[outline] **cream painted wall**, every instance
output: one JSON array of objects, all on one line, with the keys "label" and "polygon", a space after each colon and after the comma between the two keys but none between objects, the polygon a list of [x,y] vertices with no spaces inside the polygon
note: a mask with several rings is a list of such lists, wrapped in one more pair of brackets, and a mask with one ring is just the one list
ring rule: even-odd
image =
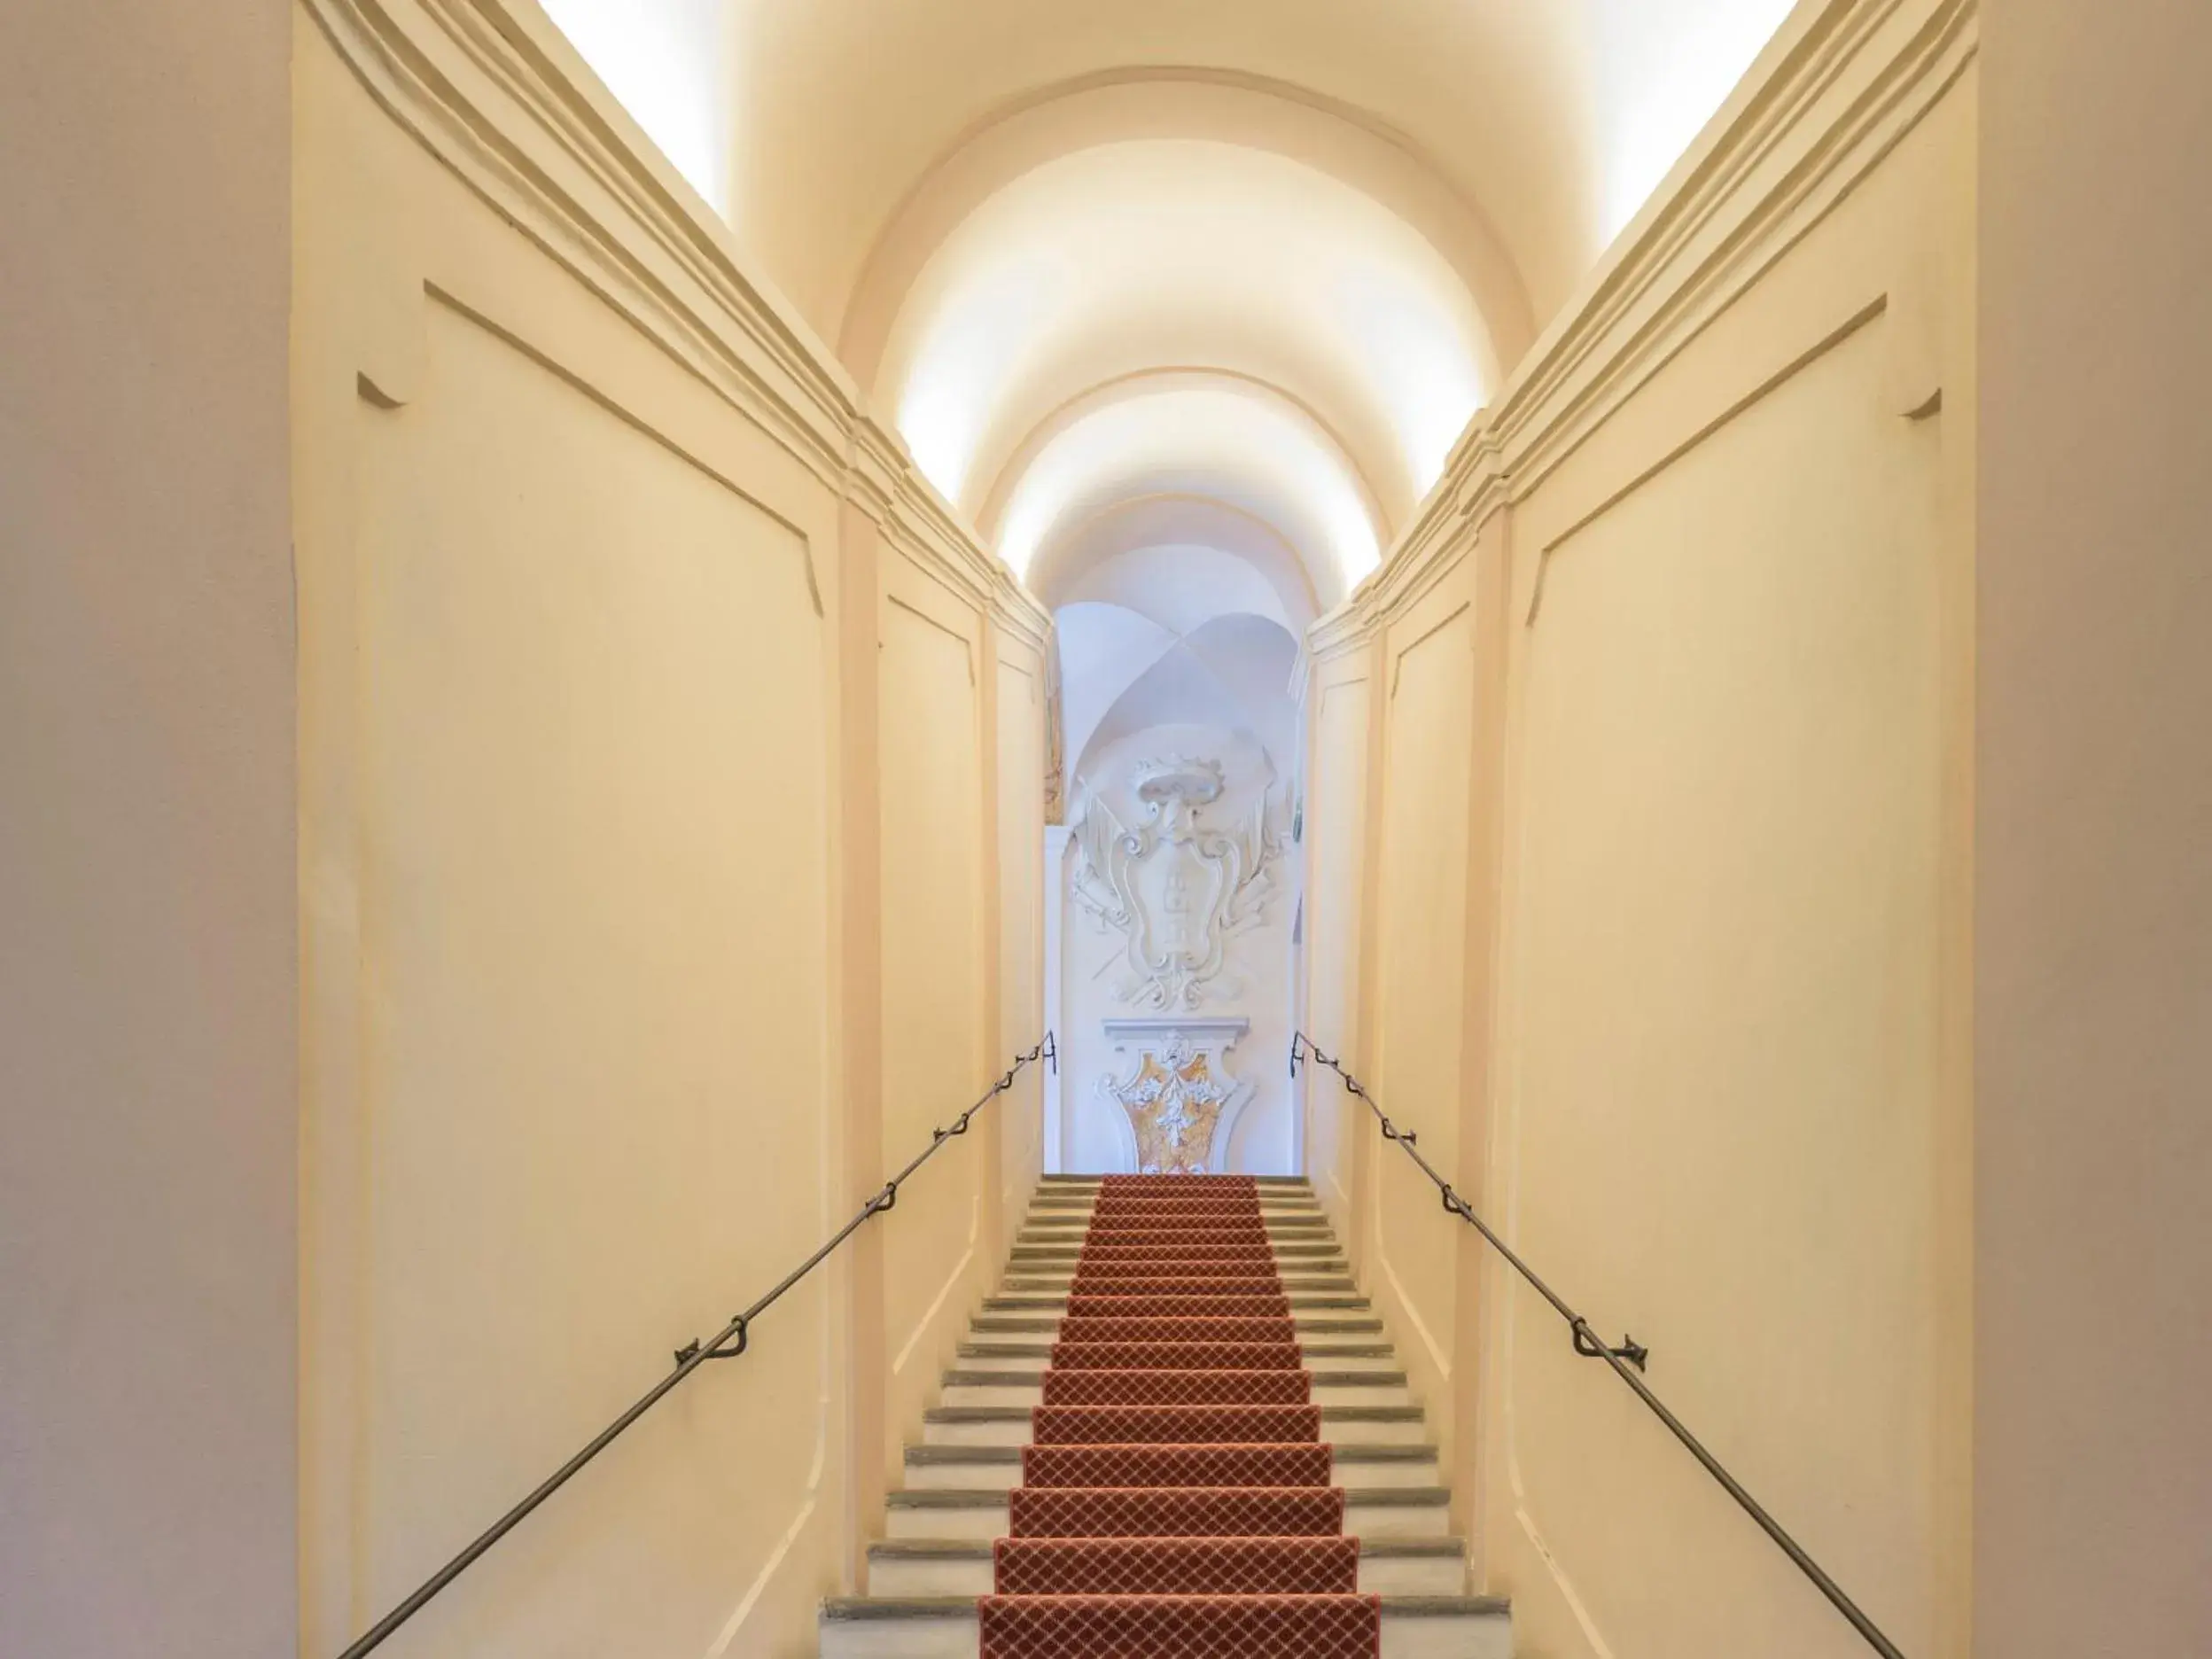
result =
[{"label": "cream painted wall", "polygon": [[[1308,689],[1309,778],[1303,838],[1307,870],[1307,902],[1303,945],[1307,979],[1303,1030],[1331,1055],[1350,1055],[1360,1050],[1359,1023],[1369,742],[1375,705],[1367,650],[1356,650],[1313,666]],[[1306,1079],[1306,1149],[1309,1176],[1340,1237],[1351,1241],[1355,1186],[1352,1153],[1363,1110],[1327,1077],[1314,1075]]]},{"label": "cream painted wall", "polygon": [[[1423,1155],[1450,1179],[1461,1180],[1460,1117],[1449,1105],[1461,1099],[1476,664],[1470,570],[1463,561],[1386,631],[1382,658],[1382,777],[1374,850],[1379,870],[1372,994],[1376,1012],[1359,1066],[1386,1107],[1416,1128]],[[1431,1188],[1411,1161],[1394,1156],[1368,1161],[1363,1264],[1376,1301],[1401,1337],[1401,1354],[1420,1395],[1441,1406],[1453,1384],[1456,1344],[1458,1249]],[[1449,1442],[1460,1428],[1445,1413],[1440,1428]]]},{"label": "cream painted wall", "polygon": [[[1445,487],[1360,594],[1312,632],[1320,707],[1312,797],[1343,815],[1378,775],[1359,879],[1336,869],[1328,814],[1318,814],[1312,1025],[1333,1024],[1353,1066],[1429,1157],[1602,1330],[1652,1345],[1651,1382],[1911,1653],[1963,1656],[1970,1645],[1971,1237],[1970,948],[1975,83],[1972,9],[1930,0],[1893,11],[1845,4],[1797,20],[1795,45],[1704,139],[1678,178],[1701,184],[1655,206],[1462,446]],[[1362,1273],[1438,1426],[1480,1586],[1513,1596],[1518,1650],[1537,1659],[1859,1652],[1858,1639],[1623,1388],[1573,1351],[1554,1314],[1445,1213],[1428,1183],[1354,1116],[1314,1179],[1351,1184]],[[1373,904],[1357,1017],[1337,1012],[1322,963],[1356,932],[1328,910],[1358,891]],[[1381,767],[1362,757],[1349,712],[1328,719],[1332,673],[1354,682],[1375,662]]]},{"label": "cream painted wall", "polygon": [[[813,1247],[841,1206],[839,1123],[830,1110],[831,636],[821,592],[834,575],[835,503],[492,215],[366,99],[317,34],[299,40],[297,373],[308,978],[306,1469],[308,1646],[334,1650],[666,1372],[671,1349],[707,1331]],[[818,1279],[765,1320],[748,1359],[696,1380],[417,1621],[407,1651],[502,1653],[598,1629],[655,1648],[771,1652],[807,1640],[814,1597],[837,1582],[842,1362],[832,1281]]]},{"label": "cream painted wall", "polygon": [[[1048,764],[1046,751],[1047,698],[1042,653],[1002,635],[997,638],[994,763],[997,818],[994,853],[997,869],[999,1011],[993,1060],[1026,1051],[1042,1038],[1037,1024],[1044,999],[1045,792]],[[1044,1166],[1043,1074],[1033,1069],[992,1110],[999,1115],[1001,1149],[1000,1214],[1002,1228],[1010,1229],[1024,1213]]]},{"label": "cream painted wall", "polygon": [[[1538,623],[1521,641],[1496,1172],[1490,1191],[1540,1270],[1655,1348],[1665,1395],[1915,1652],[1935,1652],[1941,1468],[1945,1276],[1936,1133],[1947,1106],[1940,1093],[1941,561],[1934,501],[1943,438],[1882,404],[1885,330],[1875,323],[1806,369],[1556,551]],[[1790,1569],[1603,1372],[1576,1357],[1532,1293],[1505,1285],[1498,1342],[1499,1473],[1516,1496],[1497,1516],[1496,1568],[1582,1605],[1553,1610],[1542,1592],[1523,1598],[1534,1630],[1551,1613],[1562,1647],[1577,1625],[1658,1652],[1851,1653],[1858,1639],[1791,1582]],[[1685,1595],[1685,1583],[1717,1577],[1761,1594]]]},{"label": "cream painted wall", "polygon": [[[381,80],[392,64],[450,47],[442,18],[360,13],[317,0],[295,35],[293,457],[299,562],[303,1027],[303,1647],[333,1652],[669,1369],[669,1353],[776,1281],[1002,1070],[1001,1025],[1035,1024],[1033,977],[1001,962],[1002,934],[1037,925],[1033,891],[997,895],[993,837],[1019,814],[995,797],[985,734],[1024,734],[977,678],[985,640],[1033,665],[1045,617],[923,493],[825,354],[747,292],[743,261],[717,226],[643,212],[666,180],[587,85],[535,80],[528,54],[432,85]],[[1001,1193],[998,1121],[936,1159],[837,1262],[761,1318],[742,1362],[706,1367],[432,1607],[394,1651],[475,1655],[562,1646],[736,1655],[811,1653],[819,1597],[855,1585],[887,1461],[980,1282]],[[472,128],[531,160],[531,174],[488,166]],[[367,29],[426,31],[403,51],[367,49]],[[610,146],[580,167],[573,135],[597,131]]]},{"label": "cream painted wall", "polygon": [[[985,923],[981,861],[985,735],[980,682],[984,641],[975,621],[916,570],[896,557],[888,562],[881,611],[884,1016],[884,1163],[895,1170],[977,1094],[996,1022],[983,1002]],[[900,1237],[885,1250],[885,1340],[891,1385],[883,1451],[887,1475],[897,1468],[905,1440],[919,1437],[921,1413],[997,1264],[986,1237],[985,1206],[997,1182],[979,1134],[949,1147],[900,1197]]]},{"label": "cream painted wall", "polygon": [[1982,457],[1976,929],[1977,1232],[1976,1651],[1993,1659],[2048,1659],[2066,1652],[2180,1654],[2212,1652],[2212,1421],[2206,1410],[2208,1282],[2212,1282],[2212,1120],[2205,1108],[2212,1046],[2212,592],[2203,557],[2212,538],[2211,428],[2205,395],[2212,362],[2202,274],[2212,257],[2204,168],[2212,128],[2200,70],[2212,56],[2212,10],[2184,3],[2105,7],[2075,0],[1990,0],[1983,126],[1981,323],[1986,393]]},{"label": "cream painted wall", "polygon": [[296,1001],[292,569],[286,534],[287,13],[264,0],[90,6],[27,0],[8,7],[0,65],[0,1652],[19,1656],[157,1652],[185,1659],[276,1659],[293,1652]]}]

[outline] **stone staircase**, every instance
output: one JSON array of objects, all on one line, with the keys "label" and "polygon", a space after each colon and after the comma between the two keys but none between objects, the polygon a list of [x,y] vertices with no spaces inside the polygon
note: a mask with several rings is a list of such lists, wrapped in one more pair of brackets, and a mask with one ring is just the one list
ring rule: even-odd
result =
[{"label": "stone staircase", "polygon": [[[889,1495],[884,1539],[869,1550],[867,1595],[825,1602],[819,1628],[822,1659],[974,1659],[979,1642],[976,1599],[993,1592],[993,1541],[1009,1531],[1008,1492],[1022,1481],[1022,1453],[1098,1186],[1094,1178],[1046,1177],[1016,1241],[1001,1290],[985,1303],[943,1383],[939,1405],[926,1412],[923,1442],[907,1448],[904,1488]],[[1259,1203],[1332,1456],[1335,1484],[1345,1490],[1344,1531],[1359,1538],[1359,1590],[1382,1597],[1382,1654],[1389,1659],[1510,1659],[1508,1609],[1499,1599],[1467,1595],[1465,1544],[1450,1534],[1449,1494],[1441,1483],[1437,1451],[1381,1321],[1358,1290],[1327,1218],[1304,1180],[1263,1180]]]}]

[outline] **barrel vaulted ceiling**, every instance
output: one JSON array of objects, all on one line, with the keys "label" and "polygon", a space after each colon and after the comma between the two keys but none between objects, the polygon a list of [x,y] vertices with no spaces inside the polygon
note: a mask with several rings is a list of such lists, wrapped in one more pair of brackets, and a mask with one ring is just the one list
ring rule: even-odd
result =
[{"label": "barrel vaulted ceiling", "polygon": [[1188,633],[1198,572],[1219,573],[1223,604],[1297,629],[1369,571],[1437,477],[1453,441],[1731,90],[1789,11],[1789,0],[543,0],[549,12],[902,432],[919,468],[1048,602],[1101,605],[1149,571]]}]

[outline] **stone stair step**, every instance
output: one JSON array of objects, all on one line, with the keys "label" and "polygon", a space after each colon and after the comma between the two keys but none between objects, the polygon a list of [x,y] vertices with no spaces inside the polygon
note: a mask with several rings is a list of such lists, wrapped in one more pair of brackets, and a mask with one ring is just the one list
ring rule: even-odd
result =
[{"label": "stone stair step", "polygon": [[[1071,1266],[1008,1272],[998,1289],[1001,1292],[1056,1294],[1063,1297],[1069,1293],[1074,1279]],[[1357,1282],[1345,1272],[1293,1269],[1278,1269],[1284,1292],[1294,1295],[1304,1293],[1357,1294]]]},{"label": "stone stair step", "polygon": [[[1344,1256],[1339,1246],[1332,1241],[1271,1243],[1270,1249],[1276,1262],[1342,1261]],[[1015,1246],[1010,1252],[1010,1259],[1015,1263],[1063,1259],[1072,1265],[1082,1250],[1079,1242],[1072,1239],[1065,1243],[1033,1246]]]},{"label": "stone stair step", "polygon": [[[1187,1226],[1234,1227],[1242,1231],[1256,1215],[1265,1229],[1311,1230],[1333,1227],[1333,1218],[1316,1203],[1263,1200],[1256,1210],[1230,1213],[1178,1216],[1169,1212],[1116,1210],[1117,1225],[1135,1227],[1152,1226],[1178,1230]],[[1087,1200],[1036,1203],[1022,1212],[1020,1226],[1083,1229],[1099,1212],[1099,1206]]]},{"label": "stone stair step", "polygon": [[[969,1490],[1009,1489],[1021,1484],[1021,1445],[949,1445],[909,1444],[905,1450],[905,1486],[908,1492],[939,1489]],[[1434,1445],[1334,1442],[1334,1484],[1351,1488],[1429,1487],[1436,1484],[1438,1474],[1438,1455]]]},{"label": "stone stair step", "polygon": [[[1272,1260],[1250,1263],[1249,1272],[1203,1273],[1201,1277],[1266,1277],[1273,1273],[1348,1277],[1351,1271],[1348,1259],[1333,1246],[1307,1251],[1277,1252]],[[1015,1250],[1010,1253],[1004,1277],[1032,1276],[1046,1273],[1072,1276],[1080,1264],[1079,1252],[1071,1248],[1064,1250]],[[1210,1268],[1243,1267],[1245,1264],[1216,1260],[1198,1264]],[[1157,1264],[1164,1268],[1185,1265],[1164,1259]],[[1180,1274],[1164,1273],[1157,1276],[1192,1276],[1187,1273]]]},{"label": "stone stair step", "polygon": [[[1105,1205],[1118,1215],[1161,1218],[1172,1221],[1188,1220],[1232,1224],[1257,1214],[1263,1218],[1329,1219],[1329,1212],[1312,1194],[1284,1191],[1260,1193],[1256,1203],[1192,1208],[1170,1204],[1131,1204],[1118,1203]],[[1039,1194],[1021,1211],[1025,1217],[1087,1215],[1102,1208],[1102,1201],[1094,1194]]]},{"label": "stone stair step", "polygon": [[[1048,1173],[1039,1176],[1040,1190],[1084,1188],[1095,1189],[1108,1177],[1094,1173]],[[1260,1175],[1249,1178],[1263,1191],[1272,1188],[1294,1188],[1311,1191],[1311,1180],[1305,1176]]]},{"label": "stone stair step", "polygon": [[[1088,1239],[1090,1232],[1087,1221],[1061,1225],[1029,1225],[1021,1228],[1010,1243],[1014,1249],[1078,1248]],[[1262,1235],[1273,1245],[1337,1242],[1334,1230],[1324,1223],[1270,1223]]]},{"label": "stone stair step", "polygon": [[[1398,1369],[1394,1347],[1389,1342],[1366,1342],[1322,1336],[1300,1340],[1301,1355],[1308,1370]],[[964,1368],[974,1368],[965,1362],[987,1361],[992,1368],[1025,1369],[1034,1374],[1046,1368],[1053,1344],[1047,1339],[1034,1336],[1008,1336],[962,1342],[956,1351]]]},{"label": "stone stair step", "polygon": [[[1272,1235],[1301,1235],[1315,1234],[1333,1234],[1333,1226],[1325,1215],[1317,1211],[1270,1210],[1260,1212],[1263,1231]],[[1070,1209],[1041,1209],[1029,1212],[1024,1223],[1024,1230],[1080,1235],[1089,1228],[1094,1211]],[[1203,1223],[1244,1231],[1243,1222],[1227,1218]],[[1163,1217],[1160,1225],[1164,1230],[1180,1230],[1181,1224]]]},{"label": "stone stair step", "polygon": [[[1316,1205],[1263,1203],[1258,1212],[1263,1231],[1268,1234],[1334,1235],[1333,1219]],[[1088,1229],[1096,1213],[1095,1206],[1087,1203],[1040,1204],[1023,1213],[1017,1231],[1038,1229],[1079,1235]],[[1242,1230],[1249,1216],[1205,1219]],[[1163,1217],[1161,1225],[1178,1231],[1183,1224],[1172,1218]],[[1123,1224],[1133,1227],[1141,1224],[1133,1219]]]},{"label": "stone stair step", "polygon": [[[1254,1207],[1261,1213],[1328,1214],[1319,1197],[1309,1189],[1266,1188],[1259,1191]],[[1026,1206],[1026,1213],[1095,1209],[1101,1202],[1100,1196],[1094,1191],[1040,1189]],[[1136,1207],[1135,1213],[1154,1214],[1189,1213],[1243,1215],[1252,1212],[1240,1202],[1220,1208],[1211,1206],[1196,1211],[1185,1211],[1183,1206],[1148,1202]]]},{"label": "stone stair step", "polygon": [[[945,1405],[924,1411],[923,1444],[934,1446],[1021,1446],[1031,1443],[1032,1415],[1026,1408],[985,1406]],[[1375,1444],[1414,1445],[1426,1440],[1424,1413],[1414,1406],[1321,1406],[1322,1438],[1334,1444],[1357,1445]]]},{"label": "stone stair step", "polygon": [[[1059,1330],[1063,1320],[1057,1314],[985,1313],[977,1315],[970,1322],[970,1334],[977,1339],[1009,1334],[1040,1334],[1049,1336]],[[1384,1329],[1380,1318],[1320,1311],[1293,1312],[1293,1326],[1300,1335],[1377,1335]]]},{"label": "stone stair step", "polygon": [[[880,1598],[838,1599],[823,1603],[819,1630],[821,1659],[976,1659],[979,1640],[977,1615],[972,1597],[903,1599]],[[1511,1631],[1507,1604],[1492,1597],[1389,1597],[1383,1600],[1379,1659],[1511,1659]]]},{"label": "stone stair step", "polygon": [[[1069,1298],[1064,1291],[1056,1294],[1049,1292],[1029,1292],[993,1296],[985,1300],[983,1311],[987,1313],[1047,1312],[1063,1315]],[[1353,1293],[1337,1292],[1334,1293],[1297,1293],[1288,1296],[1294,1314],[1303,1311],[1359,1311],[1370,1306],[1367,1297]]]},{"label": "stone stair step", "polygon": [[[1324,1215],[1328,1213],[1318,1199],[1309,1193],[1261,1191],[1256,1206],[1260,1215]],[[1096,1208],[1096,1196],[1091,1193],[1041,1194],[1033,1199],[1025,1214],[1087,1212]]]},{"label": "stone stair step", "polygon": [[[868,1583],[869,1599],[977,1596],[991,1593],[993,1586],[993,1545],[985,1539],[889,1539],[869,1546]],[[1447,1596],[1461,1594],[1466,1587],[1467,1569],[1464,1541],[1454,1538],[1368,1538],[1360,1550],[1359,1588],[1364,1594]]]},{"label": "stone stair step", "polygon": [[[1042,1390],[1035,1373],[981,1367],[946,1372],[940,1394],[945,1406],[1016,1407],[1024,1409],[1042,1404]],[[1354,1371],[1335,1369],[1314,1372],[1312,1378],[1312,1400],[1325,1407],[1346,1406],[1399,1406],[1412,1403],[1406,1374],[1401,1370]]]},{"label": "stone stair step", "polygon": [[[891,1538],[952,1538],[992,1540],[1008,1534],[1010,1525],[1005,1486],[962,1489],[947,1487],[912,1488],[890,1493],[886,1501],[886,1530]],[[1344,1482],[1346,1491],[1345,1533],[1360,1538],[1444,1537],[1449,1533],[1449,1491],[1441,1485],[1375,1486],[1348,1476]]]},{"label": "stone stair step", "polygon": [[[1352,1275],[1349,1259],[1333,1245],[1307,1250],[1277,1251],[1272,1259],[1247,1264],[1216,1259],[1198,1264],[1207,1268],[1225,1270],[1195,1275],[1199,1277],[1264,1278],[1274,1275],[1347,1279]],[[1003,1278],[1058,1277],[1064,1282],[1072,1278],[1081,1263],[1079,1250],[1016,1250],[1009,1252]],[[1166,1270],[1184,1266],[1183,1273],[1165,1272],[1153,1276],[1188,1277],[1188,1266],[1163,1258],[1157,1265]],[[1141,1260],[1134,1266],[1149,1266],[1155,1264]]]},{"label": "stone stair step", "polygon": [[[1181,1268],[1180,1276],[1188,1276],[1192,1268],[1233,1277],[1264,1277],[1275,1273],[1289,1274],[1351,1273],[1349,1257],[1331,1235],[1317,1235],[1295,1240],[1271,1239],[1266,1254],[1251,1259],[1202,1255],[1188,1265],[1164,1255],[1105,1258],[1109,1266],[1118,1271],[1125,1265]],[[1072,1273],[1084,1259],[1083,1235],[1076,1235],[1063,1242],[1032,1242],[1018,1241],[1009,1247],[1001,1273],[1009,1277],[1040,1273]]]}]

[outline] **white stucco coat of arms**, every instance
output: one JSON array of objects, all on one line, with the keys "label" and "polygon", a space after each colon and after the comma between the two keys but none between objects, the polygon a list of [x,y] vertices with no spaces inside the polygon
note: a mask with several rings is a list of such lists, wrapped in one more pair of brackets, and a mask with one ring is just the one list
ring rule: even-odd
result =
[{"label": "white stucco coat of arms", "polygon": [[1277,884],[1277,865],[1289,839],[1286,806],[1264,788],[1223,828],[1207,822],[1226,791],[1223,767],[1216,760],[1176,756],[1141,766],[1133,779],[1141,822],[1125,825],[1101,794],[1091,796],[1074,827],[1077,850],[1071,896],[1097,925],[1124,936],[1122,972],[1112,988],[1117,1000],[1127,1006],[1157,1010],[1188,1010],[1241,995],[1243,983],[1230,969],[1236,938],[1264,922]]}]

